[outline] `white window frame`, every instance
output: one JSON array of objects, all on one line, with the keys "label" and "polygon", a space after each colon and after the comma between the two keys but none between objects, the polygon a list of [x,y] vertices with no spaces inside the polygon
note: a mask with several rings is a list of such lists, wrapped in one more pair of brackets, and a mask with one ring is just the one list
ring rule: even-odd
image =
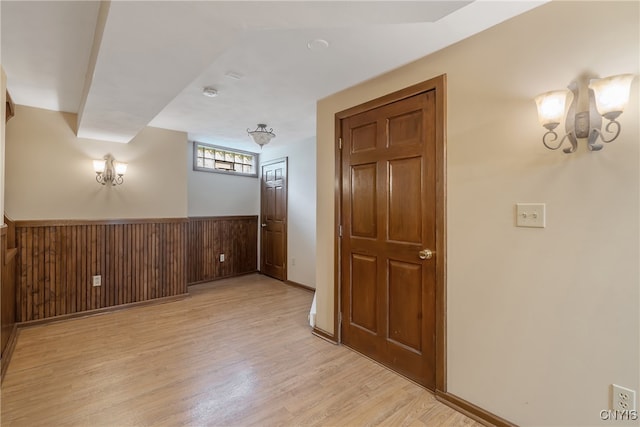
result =
[{"label": "white window frame", "polygon": [[[258,176],[259,162],[259,154],[257,153],[240,150],[196,141],[193,141],[193,170],[196,171],[214,173],[218,173],[226,175],[232,175],[257,178]],[[206,149],[212,149],[235,155],[251,156],[253,160],[252,166],[254,170],[250,173],[240,172],[234,170],[220,169],[202,166],[198,165],[198,147],[203,147]]]}]

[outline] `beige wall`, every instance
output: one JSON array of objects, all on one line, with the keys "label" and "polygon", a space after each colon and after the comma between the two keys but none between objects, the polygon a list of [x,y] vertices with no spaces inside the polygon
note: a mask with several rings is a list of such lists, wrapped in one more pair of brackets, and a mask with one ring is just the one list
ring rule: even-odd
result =
[{"label": "beige wall", "polygon": [[[337,112],[446,72],[448,80],[447,170],[448,312],[448,391],[520,425],[610,425],[600,419],[600,410],[608,408],[609,384],[616,383],[639,390],[639,258],[640,176],[639,172],[638,83],[635,79],[629,109],[621,116],[622,135],[598,153],[587,152],[584,141],[574,155],[545,149],[540,141],[544,130],[538,123],[533,97],[541,92],[562,88],[584,72],[603,76],[639,72],[639,2],[552,2],[411,64],[322,100],[318,104],[317,138],[317,325],[333,333],[334,139],[334,116]],[[541,202],[547,204],[547,228],[541,229],[514,228],[514,204],[518,202]]]},{"label": "beige wall", "polygon": [[[8,216],[15,220],[40,219],[100,219],[123,218],[166,218],[187,216],[187,172],[185,168],[186,142],[186,133],[147,127],[128,144],[124,144],[76,138],[74,131],[76,124],[76,115],[72,114],[21,106],[16,106],[16,115],[7,123],[6,136],[6,165],[5,206]],[[117,160],[129,163],[124,184],[116,187],[102,186],[96,182],[91,160],[95,158],[102,158],[108,152]]]}]

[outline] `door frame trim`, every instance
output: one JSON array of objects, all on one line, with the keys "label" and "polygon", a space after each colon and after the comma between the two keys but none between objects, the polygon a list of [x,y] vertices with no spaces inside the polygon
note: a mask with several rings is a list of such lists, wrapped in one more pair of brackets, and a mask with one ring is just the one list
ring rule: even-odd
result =
[{"label": "door frame trim", "polygon": [[436,92],[435,107],[436,170],[436,254],[436,322],[436,371],[435,392],[446,392],[447,378],[447,356],[446,323],[447,319],[446,290],[446,241],[446,204],[446,73],[436,77],[366,102],[339,112],[335,114],[335,204],[334,259],[334,329],[337,342],[342,343],[341,328],[339,318],[342,305],[341,294],[342,285],[341,276],[341,238],[339,234],[342,214],[342,181],[343,175],[341,157],[341,150],[339,140],[342,134],[341,123],[342,119],[423,93],[432,90]]},{"label": "door frame trim", "polygon": [[263,180],[262,171],[264,166],[268,166],[276,163],[285,162],[285,171],[286,175],[285,182],[285,189],[286,193],[285,204],[285,220],[284,237],[285,241],[284,248],[284,277],[283,281],[288,281],[288,205],[289,207],[288,198],[288,187],[289,181],[288,160],[288,156],[283,157],[270,160],[260,163],[260,172],[259,176],[260,184],[260,211],[258,227],[259,227],[259,242],[260,248],[259,252],[260,256],[260,260],[259,271],[263,274],[264,260],[262,248],[263,241],[262,240],[262,229],[261,224],[263,224],[263,204],[264,202],[263,197],[262,178]]}]

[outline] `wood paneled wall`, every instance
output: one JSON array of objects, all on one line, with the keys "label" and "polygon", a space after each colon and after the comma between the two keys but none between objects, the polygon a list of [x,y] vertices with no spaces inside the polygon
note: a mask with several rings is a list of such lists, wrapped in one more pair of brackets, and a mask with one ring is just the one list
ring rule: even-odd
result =
[{"label": "wood paneled wall", "polygon": [[[16,234],[18,246],[18,278],[17,296],[18,320],[23,322],[131,303],[178,295],[186,293],[187,239],[188,219],[178,219],[103,221],[16,221]],[[91,286],[93,275],[101,275],[102,284],[98,287]]]},{"label": "wood paneled wall", "polygon": [[[7,301],[16,301],[16,321],[25,322],[184,294],[187,290],[187,284],[198,283],[257,271],[257,216],[236,216],[232,217],[199,217],[184,219],[93,221],[16,221],[14,240],[18,246],[15,298],[8,297]],[[93,275],[100,275],[102,283],[98,288],[91,285]],[[225,254],[225,261],[220,263],[220,254]]]},{"label": "wood paneled wall", "polygon": [[0,323],[1,327],[0,338],[0,353],[4,359],[6,347],[13,332],[16,321],[16,263],[15,256],[17,251],[16,249],[15,228],[13,222],[5,218],[6,226],[0,227],[0,244],[1,280],[0,284],[1,302]]},{"label": "wood paneled wall", "polygon": [[15,115],[15,105],[8,91],[5,91],[6,95],[6,105],[5,120],[5,124],[11,118]]},{"label": "wood paneled wall", "polygon": [[[188,278],[188,283],[191,284],[253,272],[257,271],[257,238],[258,216],[234,216],[232,217],[193,217],[189,219]],[[220,263],[220,254],[225,254],[225,261]]]}]

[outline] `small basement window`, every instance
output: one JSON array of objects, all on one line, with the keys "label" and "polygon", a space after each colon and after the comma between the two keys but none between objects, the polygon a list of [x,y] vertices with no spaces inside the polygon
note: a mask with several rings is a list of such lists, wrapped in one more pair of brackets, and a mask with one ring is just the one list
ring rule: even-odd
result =
[{"label": "small basement window", "polygon": [[257,177],[258,154],[229,148],[206,144],[194,141],[194,170],[245,176]]}]

